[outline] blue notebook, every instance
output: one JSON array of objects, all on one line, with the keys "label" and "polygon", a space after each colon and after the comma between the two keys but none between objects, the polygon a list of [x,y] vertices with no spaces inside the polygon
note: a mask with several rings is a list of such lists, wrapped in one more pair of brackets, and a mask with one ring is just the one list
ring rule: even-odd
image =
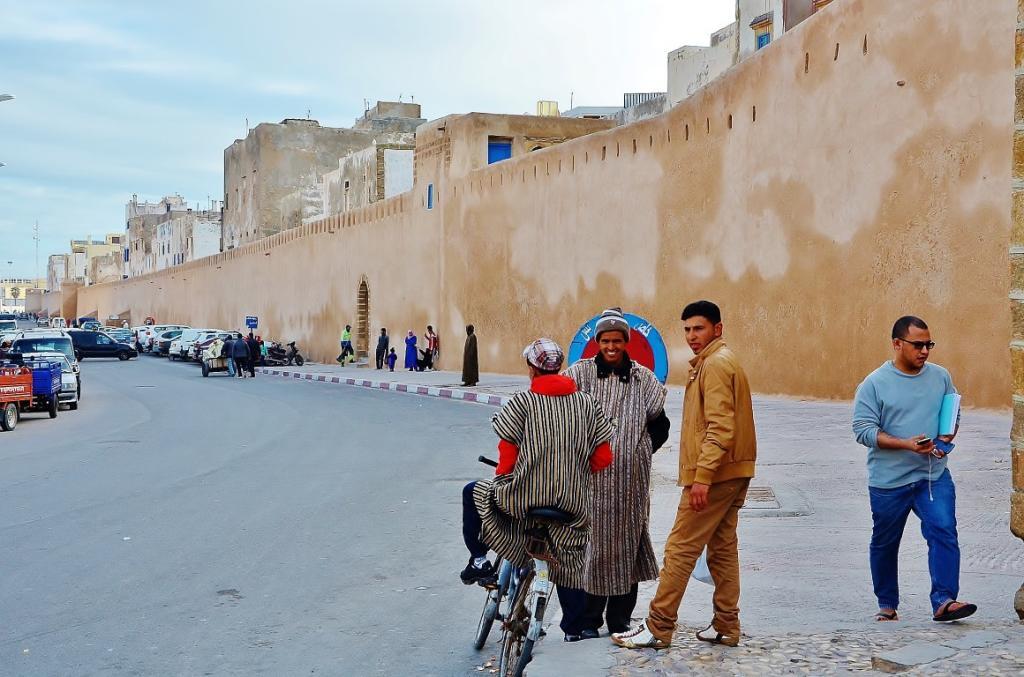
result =
[{"label": "blue notebook", "polygon": [[939,435],[950,435],[954,434],[959,419],[961,396],[957,393],[951,393],[944,396],[941,407],[939,417]]}]

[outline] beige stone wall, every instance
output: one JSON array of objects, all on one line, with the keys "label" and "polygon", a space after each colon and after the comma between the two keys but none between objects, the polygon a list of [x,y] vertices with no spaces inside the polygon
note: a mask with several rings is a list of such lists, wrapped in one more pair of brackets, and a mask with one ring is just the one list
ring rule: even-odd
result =
[{"label": "beige stone wall", "polygon": [[[1015,36],[1015,97],[1013,149],[1012,218],[1012,234],[1010,239],[1011,283],[1010,297],[1012,328],[1011,355],[1013,386],[1013,421],[1011,432],[1012,484],[1010,524],[1012,533],[1018,537],[1024,539],[1024,0],[1018,0],[1017,25]],[[1024,584],[1015,597],[1015,607],[1019,616],[1024,620]]]},{"label": "beige stone wall", "polygon": [[[690,355],[679,333],[678,312],[687,301],[708,297],[723,306],[728,341],[740,352],[756,391],[848,399],[862,377],[888,357],[890,324],[901,314],[916,313],[929,321],[938,346],[932,359],[949,367],[968,404],[1006,408],[1010,389],[1007,243],[1011,229],[1007,196],[1011,163],[1014,2],[845,0],[816,15],[661,117],[583,137],[485,167],[488,116],[464,116],[473,124],[422,125],[417,138],[417,184],[412,193],[165,273],[81,290],[78,303],[106,315],[127,311],[166,320],[237,328],[246,314],[260,314],[266,335],[293,337],[317,358],[334,358],[341,326],[354,324],[357,287],[364,275],[369,284],[371,333],[386,325],[395,336],[431,323],[441,331],[446,367],[457,367],[466,322],[479,328],[482,370],[519,372],[521,346],[541,333],[567,343],[578,325],[607,305],[618,305],[656,321],[669,343],[672,381],[681,382]],[[426,182],[435,182],[436,209],[425,210]]]}]

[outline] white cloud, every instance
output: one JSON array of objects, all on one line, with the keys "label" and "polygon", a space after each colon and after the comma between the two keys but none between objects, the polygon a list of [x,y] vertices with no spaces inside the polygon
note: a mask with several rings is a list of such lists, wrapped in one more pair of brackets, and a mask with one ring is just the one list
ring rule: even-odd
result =
[{"label": "white cloud", "polygon": [[128,35],[98,23],[68,17],[43,3],[10,2],[0,12],[0,38],[7,40],[50,42],[121,50],[135,48],[140,45]]}]

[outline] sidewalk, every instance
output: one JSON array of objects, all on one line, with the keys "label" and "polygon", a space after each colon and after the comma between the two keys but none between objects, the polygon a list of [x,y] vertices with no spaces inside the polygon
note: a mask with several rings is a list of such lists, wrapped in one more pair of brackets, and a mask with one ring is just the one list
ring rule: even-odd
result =
[{"label": "sidewalk", "polygon": [[332,383],[342,385],[388,390],[397,392],[475,402],[492,406],[502,406],[512,394],[529,387],[529,379],[525,375],[521,377],[495,374],[481,374],[481,381],[476,387],[461,387],[461,372],[433,371],[419,372],[404,370],[394,372],[351,366],[328,365],[307,363],[302,367],[261,367],[257,370],[263,374]]},{"label": "sidewalk", "polygon": [[[662,672],[673,674],[829,674],[857,671],[908,669],[911,674],[1021,674],[1024,670],[1024,627],[1013,618],[1012,597],[1024,577],[1024,544],[1010,534],[1007,489],[1010,485],[1009,414],[965,410],[956,450],[948,465],[957,483],[959,528],[962,554],[961,597],[980,606],[978,614],[958,624],[940,625],[929,621],[927,552],[915,516],[909,519],[901,550],[901,621],[882,625],[872,620],[875,609],[867,560],[871,523],[866,488],[865,450],[854,442],[850,426],[852,406],[849,402],[808,401],[757,395],[754,400],[759,447],[758,471],[740,519],[743,641],[737,649],[714,647],[693,640],[693,631],[706,626],[711,617],[711,587],[692,580],[680,611],[680,628],[672,649],[663,652],[618,650],[605,637],[569,645],[560,641],[555,612],[547,640],[539,644],[529,675],[610,674],[619,676]],[[528,383],[526,376],[483,374],[479,386],[462,389],[456,372],[391,372],[308,364],[303,369],[262,369],[263,373],[288,372],[288,376],[498,405]],[[667,445],[654,457],[651,500],[651,535],[659,561],[680,497],[676,482],[682,389],[671,386],[666,409],[673,426]],[[642,583],[635,617],[644,616],[656,582]]]}]

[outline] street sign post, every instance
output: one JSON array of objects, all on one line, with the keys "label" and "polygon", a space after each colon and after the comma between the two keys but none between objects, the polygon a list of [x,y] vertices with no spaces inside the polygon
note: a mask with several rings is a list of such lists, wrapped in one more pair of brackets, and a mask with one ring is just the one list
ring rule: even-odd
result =
[{"label": "street sign post", "polygon": [[258,326],[258,316],[246,316],[245,320],[246,328],[255,330]]}]

